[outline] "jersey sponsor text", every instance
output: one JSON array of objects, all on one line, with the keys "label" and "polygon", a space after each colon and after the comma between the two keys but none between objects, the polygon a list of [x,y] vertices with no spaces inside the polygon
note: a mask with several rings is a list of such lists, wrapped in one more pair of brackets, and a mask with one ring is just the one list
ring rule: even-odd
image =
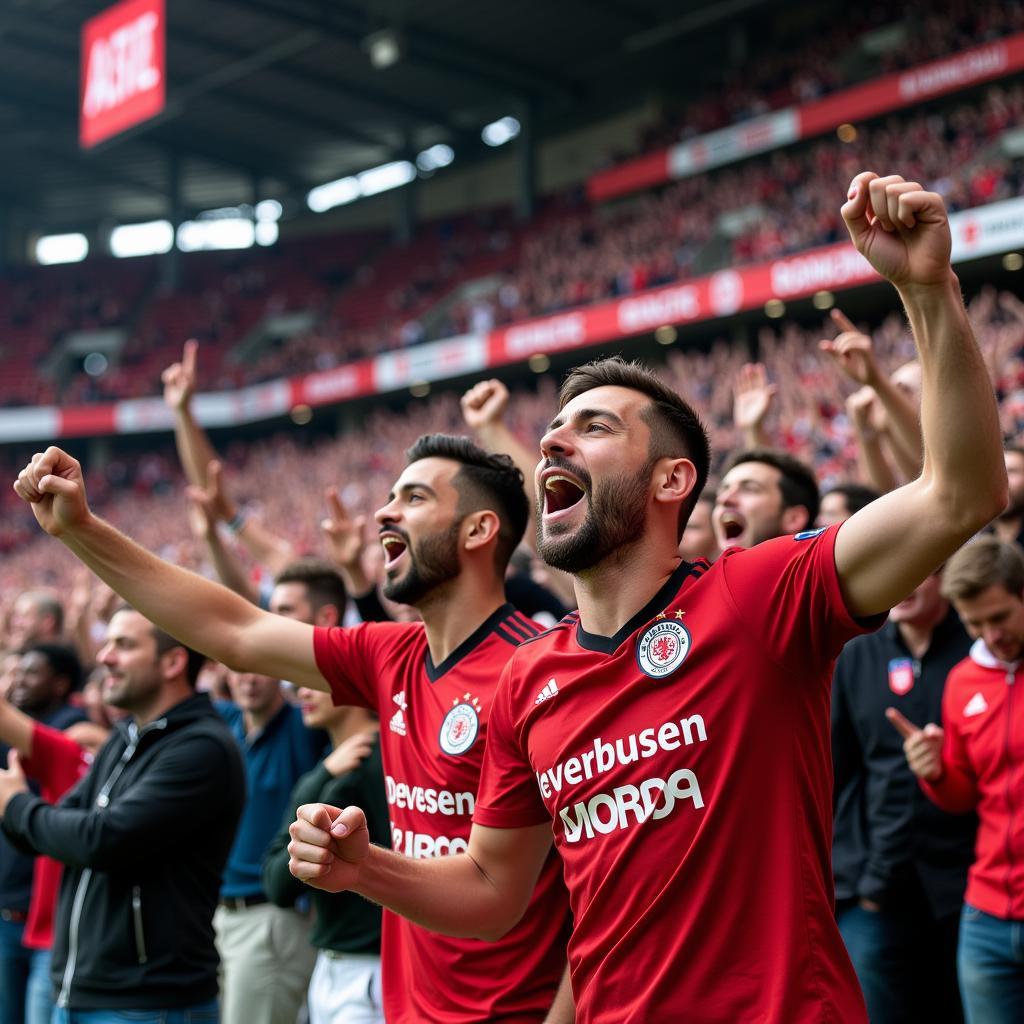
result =
[{"label": "jersey sponsor text", "polygon": [[475,795],[471,792],[429,788],[398,781],[389,775],[385,777],[387,802],[402,809],[416,810],[421,813],[440,814],[449,816],[472,817],[475,805]]},{"label": "jersey sponsor text", "polygon": [[654,756],[659,751],[674,751],[682,746],[707,741],[707,733],[703,717],[698,714],[675,721],[664,722],[660,726],[645,729],[612,742],[606,742],[599,737],[594,740],[592,748],[536,775],[541,794],[546,799],[559,792],[567,785],[575,785],[609,771],[617,765],[625,765]]},{"label": "jersey sponsor text", "polygon": [[667,779],[655,778],[645,779],[639,786],[630,784],[616,787],[609,793],[599,793],[587,800],[560,810],[559,817],[563,824],[566,843],[575,843],[584,838],[589,839],[650,820],[659,820],[671,814],[678,800],[689,799],[696,810],[702,808],[704,803],[696,776],[690,769],[677,769]]}]

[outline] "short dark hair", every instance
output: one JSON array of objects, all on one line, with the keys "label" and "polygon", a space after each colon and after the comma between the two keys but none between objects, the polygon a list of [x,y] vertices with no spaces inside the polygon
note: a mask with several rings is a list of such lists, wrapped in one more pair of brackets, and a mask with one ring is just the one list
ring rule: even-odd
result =
[{"label": "short dark hair", "polygon": [[983,535],[975,538],[959,549],[946,563],[941,590],[943,595],[951,600],[971,599],[992,586],[1001,585],[1007,592],[1019,596],[1024,595],[1024,552],[1017,543],[1000,541],[993,535]]},{"label": "short dark hair", "polygon": [[337,608],[339,621],[344,617],[348,596],[343,580],[336,568],[329,562],[320,558],[310,556],[299,558],[287,564],[274,580],[275,585],[290,583],[299,583],[305,587],[314,614],[325,606],[332,605]]},{"label": "short dark hair", "polygon": [[559,410],[576,397],[598,387],[615,386],[638,391],[651,399],[651,405],[642,415],[650,430],[649,459],[686,457],[694,464],[697,476],[692,492],[680,509],[678,532],[680,539],[687,521],[705,488],[710,468],[711,454],[707,430],[694,408],[658,377],[652,369],[636,361],[625,361],[619,355],[591,362],[572,369],[563,382],[559,394]]},{"label": "short dark hair", "polygon": [[47,590],[30,590],[22,593],[19,597],[28,597],[40,612],[53,616],[55,633],[59,634],[63,632],[65,614],[63,604],[55,594]]},{"label": "short dark hair", "polygon": [[23,656],[35,652],[45,658],[53,674],[66,679],[69,685],[69,692],[80,689],[83,679],[83,669],[77,653],[74,648],[68,645],[48,642],[38,642],[27,645],[21,652]]},{"label": "short dark hair", "polygon": [[488,507],[497,512],[500,524],[495,552],[497,569],[504,574],[512,554],[522,539],[530,516],[529,504],[524,488],[524,476],[507,454],[489,453],[465,436],[431,434],[421,436],[406,452],[407,463],[411,464],[426,458],[443,458],[459,463],[460,467],[452,481],[459,493],[459,516],[474,512]]},{"label": "short dark hair", "polygon": [[[157,656],[161,656],[169,651],[179,647],[187,653],[186,677],[187,681],[192,688],[196,686],[200,672],[207,660],[206,656],[179,641],[147,619],[154,639]],[[125,602],[115,608],[113,614],[121,612],[132,612],[142,615],[137,609]]]},{"label": "short dark hair", "polygon": [[881,494],[869,486],[854,482],[835,484],[821,495],[822,499],[828,495],[835,493],[843,496],[848,512],[851,516],[878,498]]},{"label": "short dark hair", "polygon": [[788,453],[776,449],[758,448],[740,451],[729,458],[724,469],[723,475],[737,466],[747,463],[761,463],[777,469],[781,474],[779,485],[785,508],[803,506],[808,512],[807,526],[813,525],[817,518],[820,506],[820,496],[816,477],[813,470],[805,463]]}]

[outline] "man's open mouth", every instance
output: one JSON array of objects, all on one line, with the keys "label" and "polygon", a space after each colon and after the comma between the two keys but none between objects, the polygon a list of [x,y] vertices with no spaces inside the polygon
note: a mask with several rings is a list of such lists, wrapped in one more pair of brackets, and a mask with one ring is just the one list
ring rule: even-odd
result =
[{"label": "man's open mouth", "polygon": [[380,540],[385,556],[385,569],[392,567],[406,551],[407,545],[405,541],[397,535],[389,533],[381,536]]},{"label": "man's open mouth", "polygon": [[737,514],[731,513],[725,513],[720,518],[720,522],[723,533],[726,539],[730,541],[735,540],[742,535],[746,527],[746,523],[744,519]]},{"label": "man's open mouth", "polygon": [[543,482],[544,498],[544,515],[550,515],[567,510],[580,502],[585,496],[584,488],[571,478],[560,473],[552,473],[544,478]]}]

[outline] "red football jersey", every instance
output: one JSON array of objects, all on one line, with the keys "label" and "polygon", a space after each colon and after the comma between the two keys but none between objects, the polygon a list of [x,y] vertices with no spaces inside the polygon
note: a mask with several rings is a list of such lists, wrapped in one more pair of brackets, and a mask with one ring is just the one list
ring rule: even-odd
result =
[{"label": "red football jersey", "polygon": [[[367,623],[351,628],[316,629],[314,647],[318,667],[331,686],[335,704],[367,706],[377,711],[381,720],[381,747],[394,850],[416,858],[466,851],[479,780],[492,701],[503,668],[519,643],[539,633],[538,625],[506,604],[490,617],[440,665],[432,664],[423,624]],[[384,1011],[389,1024],[485,1024],[535,1024],[545,1018],[565,969],[571,919],[558,857],[551,853],[524,919],[502,940],[492,943],[437,935],[384,910],[382,944]]]},{"label": "red football jersey", "polygon": [[491,827],[523,827],[551,819],[576,922],[569,948],[578,1020],[587,1024],[659,1024],[684,1020],[698,1024],[855,1024],[868,1020],[858,984],[834,921],[831,863],[832,773],[829,735],[831,664],[846,640],[881,623],[852,620],[841,596],[834,561],[835,528],[768,541],[748,550],[730,549],[714,565],[682,563],[653,599],[611,638],[585,633],[575,614],[515,652],[495,700],[475,820]]},{"label": "red football jersey", "polygon": [[[32,755],[21,762],[26,775],[41,784],[41,797],[49,803],[57,803],[63,795],[75,785],[87,771],[93,760],[92,755],[64,733],[35,721],[32,733]],[[32,949],[50,949],[53,941],[53,919],[64,864],[41,854],[35,858],[31,904],[22,939],[24,945]]]}]

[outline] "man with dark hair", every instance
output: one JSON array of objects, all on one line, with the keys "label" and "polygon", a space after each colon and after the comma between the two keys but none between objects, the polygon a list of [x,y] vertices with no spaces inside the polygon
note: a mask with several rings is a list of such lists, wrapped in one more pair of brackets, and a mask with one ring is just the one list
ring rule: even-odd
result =
[{"label": "man with dark hair", "polygon": [[922,729],[893,707],[888,718],[903,738],[906,760],[928,797],[949,814],[977,813],[978,833],[960,920],[958,971],[967,1019],[973,1023],[1010,1024],[1024,1019],[1024,966],[1021,962],[1020,937],[1024,924],[1024,863],[1019,854],[1021,833],[1019,796],[1024,790],[1024,719],[1017,694],[1024,657],[1024,553],[1018,545],[982,535],[951,556],[944,573],[943,593],[950,599],[974,641],[969,654],[950,672],[942,701],[941,728],[930,715],[916,720],[928,722]]},{"label": "man with dark hair", "polygon": [[[674,394],[664,415],[652,374],[620,373],[614,362],[569,391],[543,438],[538,473],[540,547],[546,560],[573,566],[580,613],[520,647],[508,662],[490,720],[486,755],[467,854],[418,862],[368,845],[362,811],[319,804],[300,807],[289,847],[293,873],[326,890],[353,889],[431,928],[462,935],[500,936],[522,916],[536,874],[555,841],[575,914],[569,953],[579,1024],[670,1021],[859,1024],[866,1020],[863,999],[833,916],[830,847],[832,776],[828,736],[832,663],[847,640],[871,628],[1006,504],[997,405],[949,263],[951,237],[942,199],[913,183],[864,171],[852,181],[842,213],[857,249],[900,289],[922,358],[925,457],[921,476],[837,526],[725,551],[711,567],[679,560],[680,513],[700,492],[702,443],[683,436],[663,450],[655,439],[694,417]],[[28,470],[21,489],[40,503],[41,470]],[[817,490],[801,498],[800,520],[812,522]],[[577,538],[592,538],[586,559]]]},{"label": "man with dark hair", "polygon": [[941,595],[941,572],[932,574],[890,612],[889,621],[878,632],[848,642],[837,660],[832,694],[832,736],[836,804],[833,857],[839,927],[861,984],[872,1024],[908,1024],[925,1019],[935,1024],[958,1024],[963,1020],[956,978],[956,951],[959,914],[977,828],[976,816],[944,814],[923,795],[907,767],[899,738],[885,716],[891,706],[917,722],[938,719],[948,674],[967,653],[971,643],[949,601]]},{"label": "man with dark hair", "polygon": [[43,642],[58,642],[61,638],[64,626],[64,609],[59,597],[50,590],[33,590],[23,592],[16,598],[11,614],[9,642],[14,650],[20,650],[32,643]]},{"label": "man with dark hair", "polygon": [[269,606],[272,612],[314,625],[326,627],[340,625],[344,618],[348,597],[344,583],[337,569],[327,561],[313,557],[303,557],[290,563],[276,576]]},{"label": "man with dark hair", "polygon": [[40,720],[48,718],[66,704],[70,694],[81,687],[82,679],[82,667],[75,650],[69,646],[53,643],[34,643],[23,649],[17,671],[14,677],[8,698],[14,706]]},{"label": "man with dark hair", "polygon": [[4,834],[23,850],[43,854],[65,863],[55,921],[52,976],[58,995],[54,1021],[75,1024],[85,1013],[117,1014],[130,1010],[138,1021],[157,1021],[169,1010],[189,1010],[216,1020],[217,963],[212,924],[220,880],[244,800],[243,765],[234,740],[206,697],[193,689],[203,657],[183,646],[130,607],[113,614],[97,662],[105,669],[104,700],[129,712],[81,782],[54,807],[29,792],[18,763],[0,774],[0,815]]},{"label": "man with dark hair", "polygon": [[[29,949],[22,942],[25,927],[30,918],[35,858],[16,848],[0,833],[0,1024],[47,1024],[52,1005],[48,950]],[[84,712],[67,704],[68,695],[81,684],[81,666],[73,649],[56,643],[36,641],[26,647],[18,659],[8,697],[12,705],[38,722],[58,730],[63,730],[85,719]],[[0,741],[0,767],[7,765],[9,747]]]},{"label": "man with dark hair", "polygon": [[819,501],[817,482],[812,469],[788,453],[771,449],[750,449],[736,454],[728,460],[717,494],[712,518],[716,539],[721,549],[732,547],[747,548],[776,537],[798,533],[813,526],[818,513]]},{"label": "man with dark hair", "polygon": [[[529,514],[520,474],[507,456],[489,454],[463,440],[433,435],[414,444],[407,464],[376,518],[385,558],[385,597],[417,606],[422,623],[364,623],[351,629],[314,627],[290,617],[265,612],[226,588],[166,562],[137,546],[89,511],[79,464],[55,448],[49,449],[55,474],[70,485],[56,502],[34,488],[25,493],[46,528],[61,538],[115,590],[167,630],[234,670],[256,672],[331,693],[336,704],[365,706],[378,713],[394,847],[416,858],[435,858],[466,849],[495,689],[502,669],[518,645],[540,630],[505,602],[504,570]],[[438,936],[386,912],[383,924],[382,959],[385,1015],[390,1024],[417,1024],[429,1020],[456,1024],[569,1022],[573,1013],[567,985],[554,1003],[565,972],[564,952],[571,919],[557,859],[553,854],[531,879],[533,910],[499,942]]]},{"label": "man with dark hair", "polygon": [[815,526],[826,527],[841,523],[879,497],[879,492],[868,486],[853,482],[834,485],[822,495]]}]

